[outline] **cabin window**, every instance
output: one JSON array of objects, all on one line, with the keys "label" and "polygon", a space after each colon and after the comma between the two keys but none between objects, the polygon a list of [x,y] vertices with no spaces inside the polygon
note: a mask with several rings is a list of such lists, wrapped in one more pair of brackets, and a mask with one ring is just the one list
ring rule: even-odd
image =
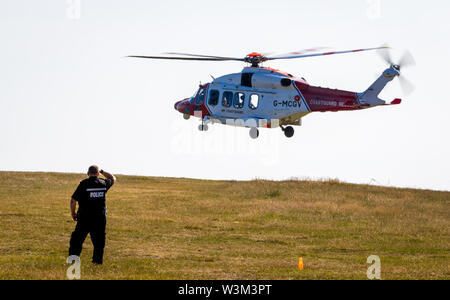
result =
[{"label": "cabin window", "polygon": [[195,104],[198,105],[202,105],[204,102],[205,94],[205,90],[203,87],[199,92],[195,101]]},{"label": "cabin window", "polygon": [[245,98],[245,94],[240,92],[238,92],[234,94],[234,98],[233,103],[235,108],[242,108],[244,105]]},{"label": "cabin window", "polygon": [[251,94],[250,96],[249,107],[252,109],[257,109],[259,104],[259,95],[255,94]]},{"label": "cabin window", "polygon": [[233,93],[229,91],[225,91],[223,94],[222,101],[222,105],[225,107],[230,107],[232,103],[233,97]]},{"label": "cabin window", "polygon": [[211,90],[209,94],[209,98],[208,103],[213,106],[217,105],[219,100],[219,94],[220,94],[218,90]]}]

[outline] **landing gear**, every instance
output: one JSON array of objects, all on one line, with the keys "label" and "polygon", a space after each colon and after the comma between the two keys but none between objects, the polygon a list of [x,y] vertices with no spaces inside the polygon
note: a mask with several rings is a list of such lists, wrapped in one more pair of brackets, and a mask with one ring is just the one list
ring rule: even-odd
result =
[{"label": "landing gear", "polygon": [[208,129],[208,125],[204,124],[200,124],[198,127],[199,130],[202,131],[207,131]]},{"label": "landing gear", "polygon": [[285,128],[281,126],[281,128],[284,133],[286,137],[291,138],[294,134],[294,128],[290,126],[285,127]]},{"label": "landing gear", "polygon": [[210,121],[210,120],[206,115],[202,120],[202,122],[198,127],[199,130],[202,131],[207,131],[208,129],[208,125],[207,125]]},{"label": "landing gear", "polygon": [[259,130],[255,127],[252,127],[249,132],[250,137],[253,139],[254,139],[258,138],[259,134]]},{"label": "landing gear", "polygon": [[190,114],[183,114],[183,118],[186,120],[190,119]]}]

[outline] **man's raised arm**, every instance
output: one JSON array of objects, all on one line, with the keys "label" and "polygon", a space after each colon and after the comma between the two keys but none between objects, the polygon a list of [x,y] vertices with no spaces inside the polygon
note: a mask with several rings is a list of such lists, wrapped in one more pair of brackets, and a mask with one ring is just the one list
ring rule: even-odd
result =
[{"label": "man's raised arm", "polygon": [[116,177],[113,175],[103,170],[101,170],[100,173],[104,176],[106,177],[104,178],[110,179],[114,182],[116,181]]}]

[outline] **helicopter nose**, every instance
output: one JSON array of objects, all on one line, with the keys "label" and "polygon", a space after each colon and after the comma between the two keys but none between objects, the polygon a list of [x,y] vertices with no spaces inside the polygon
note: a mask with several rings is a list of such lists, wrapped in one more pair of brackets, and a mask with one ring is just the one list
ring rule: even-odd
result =
[{"label": "helicopter nose", "polygon": [[180,113],[184,113],[184,109],[185,111],[187,104],[186,106],[187,102],[186,99],[182,99],[184,100],[177,101],[174,105],[174,109],[180,112]]}]

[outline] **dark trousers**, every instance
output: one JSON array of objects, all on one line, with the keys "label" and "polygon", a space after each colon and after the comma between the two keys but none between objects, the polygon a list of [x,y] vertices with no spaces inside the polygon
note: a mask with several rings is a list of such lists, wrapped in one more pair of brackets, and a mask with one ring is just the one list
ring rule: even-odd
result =
[{"label": "dark trousers", "polygon": [[82,246],[89,232],[91,239],[93,244],[94,248],[92,260],[93,263],[102,264],[103,260],[103,256],[105,244],[106,232],[106,216],[96,216],[94,217],[79,217],[76,227],[71,236],[69,252],[69,256],[73,255],[80,256],[82,251]]}]

